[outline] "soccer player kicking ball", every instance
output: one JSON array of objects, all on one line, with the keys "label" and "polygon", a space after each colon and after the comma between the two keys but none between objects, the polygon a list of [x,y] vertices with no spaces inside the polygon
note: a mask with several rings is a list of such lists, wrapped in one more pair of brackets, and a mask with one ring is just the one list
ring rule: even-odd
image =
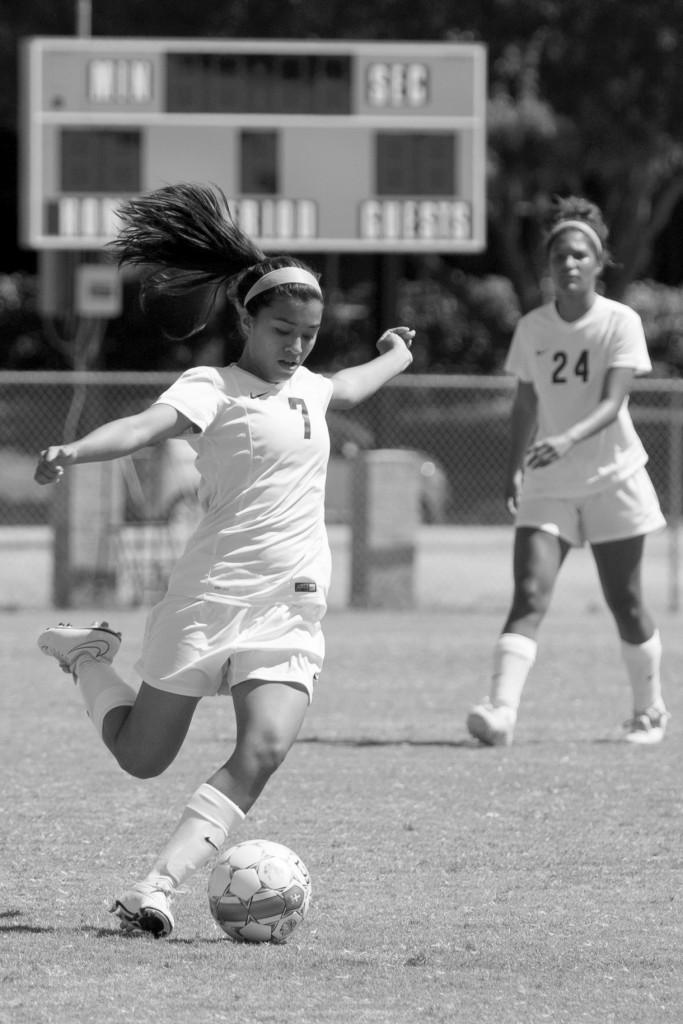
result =
[{"label": "soccer player kicking ball", "polygon": [[663,702],[660,677],[661,637],[642,600],[641,571],[645,535],[666,525],[645,465],[648,458],[628,412],[628,398],[633,379],[652,370],[640,317],[632,309],[597,293],[597,280],[607,260],[607,230],[598,207],[581,198],[571,197],[556,202],[545,241],[555,299],[521,318],[516,328],[505,368],[519,379],[511,417],[511,441],[505,489],[508,508],[516,517],[514,552],[514,592],[508,617],[494,649],[493,670],[488,700],[470,710],[466,725],[471,734],[486,745],[508,745],[512,740],[523,688],[536,656],[538,630],[548,609],[557,575],[570,548],[590,543],[606,602],[615,620],[632,694],[632,714],[624,728],[627,742],[654,745],[662,740],[669,716]]},{"label": "soccer player kicking ball", "polygon": [[61,625],[45,629],[37,642],[76,681],[91,721],[122,768],[137,778],[161,775],[178,754],[201,697],[230,694],[236,719],[236,746],[225,763],[192,795],[173,834],[146,875],[113,903],[122,931],[165,936],[173,930],[171,897],[186,878],[213,859],[232,829],[245,816],[296,739],[323,663],[324,640],[321,628],[330,576],[330,554],[324,522],[324,491],[330,441],[325,419],[327,406],[350,407],[362,401],[410,365],[414,331],[403,326],[386,331],[377,342],[378,357],[325,377],[303,367],[315,344],[323,312],[323,296],[318,278],[308,267],[289,256],[267,257],[235,226],[223,195],[202,186],[177,184],[129,201],[121,210],[123,228],[113,247],[120,263],[150,267],[142,290],[145,302],[206,287],[213,297],[225,286],[240,312],[245,345],[238,361],[221,369],[204,366],[188,370],[144,412],[104,424],[74,443],[50,446],[40,454],[35,479],[44,484],[57,481],[67,467],[80,463],[115,459],[169,438],[184,437],[196,452],[204,517],[173,570],[166,595],[148,615],[142,655],[136,666],[143,681],[137,692],[118,675],[112,663],[122,638],[105,623],[86,627]]}]

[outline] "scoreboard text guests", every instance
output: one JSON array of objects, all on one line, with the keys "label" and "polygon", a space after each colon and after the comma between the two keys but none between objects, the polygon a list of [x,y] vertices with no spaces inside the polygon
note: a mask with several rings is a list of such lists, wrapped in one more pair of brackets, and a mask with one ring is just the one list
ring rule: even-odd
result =
[{"label": "scoreboard text guests", "polygon": [[486,50],[479,44],[244,40],[232,41],[44,37],[24,41],[22,73],[22,242],[36,249],[97,249],[116,233],[115,209],[128,197],[175,181],[215,183],[223,189],[241,226],[268,251],[479,251],[485,247],[485,152]]}]

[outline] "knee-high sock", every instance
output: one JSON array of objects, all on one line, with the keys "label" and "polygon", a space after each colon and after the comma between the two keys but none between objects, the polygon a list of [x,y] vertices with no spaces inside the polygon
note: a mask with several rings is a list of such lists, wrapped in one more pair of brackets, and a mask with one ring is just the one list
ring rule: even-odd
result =
[{"label": "knee-high sock", "polygon": [[651,638],[641,644],[631,644],[621,640],[622,657],[626,667],[633,694],[634,711],[639,714],[651,708],[664,710],[661,686],[660,670],[662,653],[662,646],[659,631],[655,630]]},{"label": "knee-high sock", "polygon": [[232,826],[245,818],[244,812],[227,797],[208,783],[204,783],[195,792],[190,799],[175,830],[150,871],[143,881],[155,884],[161,882],[177,888],[192,874],[209,862],[222,847]]},{"label": "knee-high sock", "polygon": [[101,737],[103,722],[108,712],[119,706],[132,706],[135,702],[136,694],[132,687],[123,681],[111,664],[85,655],[79,659],[75,668],[76,681],[88,715]]},{"label": "knee-high sock", "polygon": [[490,695],[489,695],[492,706],[507,706],[517,711],[526,680],[535,660],[537,649],[537,642],[521,634],[503,633],[498,639],[493,652],[493,668]]}]

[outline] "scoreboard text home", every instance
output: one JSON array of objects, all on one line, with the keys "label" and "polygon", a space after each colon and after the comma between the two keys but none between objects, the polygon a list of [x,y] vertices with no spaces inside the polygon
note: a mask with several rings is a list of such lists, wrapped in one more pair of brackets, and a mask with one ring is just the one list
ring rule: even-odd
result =
[{"label": "scoreboard text home", "polygon": [[98,249],[116,233],[116,209],[127,197],[174,182],[201,182],[222,188],[241,227],[269,251],[479,251],[485,247],[485,144],[486,50],[479,44],[286,41],[229,41],[44,37],[24,41],[22,72],[22,242],[36,249]]}]

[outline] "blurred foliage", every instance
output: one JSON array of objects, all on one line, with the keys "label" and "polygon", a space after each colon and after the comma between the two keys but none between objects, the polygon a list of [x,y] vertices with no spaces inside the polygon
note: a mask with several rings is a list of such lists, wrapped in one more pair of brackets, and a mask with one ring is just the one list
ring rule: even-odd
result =
[{"label": "blurred foliage", "polygon": [[436,280],[403,281],[399,289],[399,320],[416,327],[418,338],[414,351],[414,367],[417,372],[474,374],[499,372],[519,313],[517,297],[509,279],[494,275],[474,276],[455,269],[446,281]]},{"label": "blurred foliage", "polygon": [[63,362],[57,357],[52,358],[44,338],[41,319],[37,310],[37,281],[34,275],[17,272],[10,274],[0,274],[0,366],[4,369],[26,369],[59,368]]},{"label": "blurred foliage", "polygon": [[683,376],[683,292],[680,288],[668,286],[651,280],[632,282],[627,289],[623,299],[641,315],[654,367],[654,375],[659,377],[674,376],[678,377]]}]

